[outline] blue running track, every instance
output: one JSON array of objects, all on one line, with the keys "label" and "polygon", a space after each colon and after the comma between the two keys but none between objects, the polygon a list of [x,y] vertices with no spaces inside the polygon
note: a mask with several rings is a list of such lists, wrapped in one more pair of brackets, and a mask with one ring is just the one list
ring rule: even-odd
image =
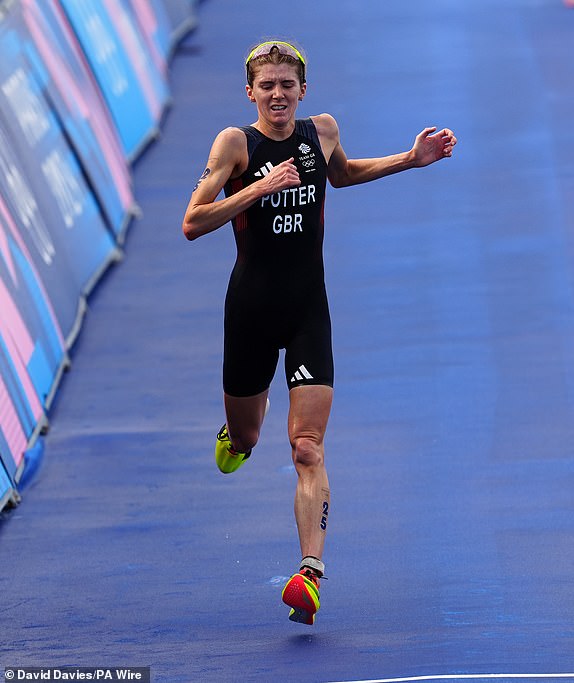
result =
[{"label": "blue running track", "polygon": [[[152,681],[170,683],[326,683],[369,680],[574,681],[574,81],[574,11],[557,0],[295,0],[284,2],[211,0],[201,5],[199,28],[184,41],[172,64],[173,103],[160,138],[135,165],[135,191],[144,216],[128,232],[125,258],[97,288],[67,376],[52,409],[43,465],[14,511],[3,513],[0,666],[151,666]],[[279,594],[284,580],[298,567],[299,551],[292,509],[295,480],[286,434],[287,390],[278,371],[262,436],[250,462],[234,476],[219,475],[213,461],[214,437],[223,420],[220,385],[223,299],[235,252],[230,227],[188,244],[179,228],[189,195],[204,166],[213,137],[225,126],[251,123],[256,116],[244,93],[242,59],[249,44],[275,33],[301,41],[309,56],[309,88],[300,115],[329,111],[337,118],[349,157],[385,155],[406,149],[425,125],[450,126],[459,138],[454,159],[365,186],[328,192],[325,255],[334,330],[337,392],[326,443],[332,500],[321,608],[314,628],[289,622]]]}]

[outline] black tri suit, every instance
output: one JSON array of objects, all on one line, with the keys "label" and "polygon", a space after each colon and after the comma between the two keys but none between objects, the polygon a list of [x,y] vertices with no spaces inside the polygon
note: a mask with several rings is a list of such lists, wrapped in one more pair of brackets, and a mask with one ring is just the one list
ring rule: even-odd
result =
[{"label": "black tri suit", "polygon": [[232,221],[237,248],[237,258],[230,279],[225,302],[223,385],[227,394],[238,397],[252,396],[268,389],[273,378],[281,349],[285,349],[285,371],[288,388],[309,384],[333,386],[333,366],[330,317],[325,287],[322,249],[324,232],[324,208],[327,168],[314,124],[310,118],[296,121],[294,133],[284,141],[273,141],[251,126],[240,128],[246,134],[249,160],[248,168],[239,178],[231,180],[224,187],[228,197],[264,176],[276,165],[293,157],[302,185],[261,198]]}]

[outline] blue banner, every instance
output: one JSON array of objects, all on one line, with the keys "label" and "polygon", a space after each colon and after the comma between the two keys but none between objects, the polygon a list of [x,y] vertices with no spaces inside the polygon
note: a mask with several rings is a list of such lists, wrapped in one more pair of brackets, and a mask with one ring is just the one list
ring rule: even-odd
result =
[{"label": "blue banner", "polygon": [[[64,340],[55,313],[26,244],[1,197],[0,200],[0,307],[2,311],[0,318],[0,336],[4,341],[4,345],[11,358],[18,356],[16,363],[21,363],[21,370],[30,381],[30,394],[32,387],[40,405],[45,406],[55,378],[65,360]],[[28,403],[36,403],[35,399],[29,397]]]},{"label": "blue banner", "polygon": [[1,462],[0,463],[0,511],[7,504],[12,501],[15,502],[17,495],[13,487],[10,479]]},{"label": "blue banner", "polygon": [[118,135],[98,86],[86,63],[81,47],[60,6],[55,0],[43,0],[40,4],[34,0],[20,0],[19,9],[22,15],[23,36],[26,53],[36,77],[55,112],[80,163],[83,171],[114,235],[122,233],[133,212],[134,201],[131,185],[131,179]]},{"label": "blue banner", "polygon": [[27,172],[18,153],[13,150],[10,140],[4,129],[0,110],[0,196],[5,200],[7,213],[9,213],[37,271],[55,310],[60,328],[68,333],[74,327],[78,310],[78,293],[75,287],[71,286],[73,279],[67,260],[57,253],[56,246],[48,228],[48,221],[36,196]]},{"label": "blue banner", "polygon": [[171,27],[171,43],[172,51],[177,42],[187,33],[197,26],[197,20],[195,14],[195,9],[197,4],[197,0],[153,0],[156,2],[161,2],[169,19]]},{"label": "blue banner", "polygon": [[[152,34],[153,39],[164,58],[167,62],[171,53],[171,28],[170,19],[165,6],[164,0],[149,0],[150,5],[155,19],[155,25]],[[132,0],[132,4],[135,4],[137,10],[137,0]]]},{"label": "blue banner", "polygon": [[80,42],[112,115],[119,133],[125,155],[128,160],[133,160],[153,136],[157,135],[159,121],[168,96],[167,87],[146,50],[145,44],[132,22],[123,0],[60,0]]},{"label": "blue banner", "polygon": [[167,79],[168,61],[170,50],[170,33],[171,29],[168,16],[161,0],[125,0],[125,5],[130,14],[133,24],[138,27],[140,33],[144,40],[149,54],[162,77]]},{"label": "blue banner", "polygon": [[37,424],[41,422],[44,414],[38,399],[34,392],[23,362],[18,353],[14,353],[14,342],[9,331],[5,336],[0,330],[0,461],[13,482],[16,478],[16,474],[23,464],[25,451],[29,440],[33,433]]},{"label": "blue banner", "polygon": [[14,25],[15,14],[11,13],[0,20],[0,186],[10,212],[19,228],[46,289],[65,335],[71,334],[76,324],[79,297],[89,291],[103,270],[116,255],[115,246],[97,205],[87,186],[77,161],[70,149],[57,120],[48,105],[23,51],[24,46],[20,33]]},{"label": "blue banner", "polygon": [[120,253],[116,246],[135,210],[130,162],[157,133],[163,112],[169,100],[168,64],[175,42],[196,23],[191,0],[25,0],[0,2],[0,509],[9,501],[18,502],[17,486],[25,469],[31,474],[39,464],[43,450],[38,434],[46,424],[46,412],[68,359],[67,352],[79,330],[87,296],[105,269]]}]

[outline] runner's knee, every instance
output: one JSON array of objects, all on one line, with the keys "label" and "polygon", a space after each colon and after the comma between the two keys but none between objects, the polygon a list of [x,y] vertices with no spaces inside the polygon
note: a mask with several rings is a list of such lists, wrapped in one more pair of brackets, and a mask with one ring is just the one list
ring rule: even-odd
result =
[{"label": "runner's knee", "polygon": [[296,437],[292,441],[293,459],[295,466],[304,468],[311,467],[316,467],[322,465],[324,460],[323,446],[316,438],[310,437]]}]

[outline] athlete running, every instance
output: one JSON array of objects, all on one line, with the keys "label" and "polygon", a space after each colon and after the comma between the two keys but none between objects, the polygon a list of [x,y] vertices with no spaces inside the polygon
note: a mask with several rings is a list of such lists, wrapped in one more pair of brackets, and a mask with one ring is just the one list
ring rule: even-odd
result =
[{"label": "athlete running", "polygon": [[[312,625],[319,606],[319,584],[325,568],[322,559],[330,505],[330,489],[325,465],[324,438],[333,398],[333,364],[329,310],[325,288],[322,250],[326,180],[338,188],[367,182],[411,168],[422,167],[451,155],[457,139],[449,129],[424,128],[408,152],[379,158],[348,159],[340,143],[338,125],[329,113],[296,120],[297,106],[306,94],[306,60],[301,50],[290,43],[272,39],[256,46],[246,59],[247,96],[257,107],[257,120],[252,126],[226,128],[215,138],[206,167],[191,195],[182,226],[186,238],[191,241],[232,221],[238,256],[230,278],[225,304],[223,381],[226,421],[216,438],[215,459],[221,472],[233,473],[248,459],[257,442],[268,403],[268,391],[276,369],[280,349],[285,349],[285,371],[289,394],[288,433],[298,479],[295,494],[295,514],[302,556],[299,571],[290,578],[282,592],[283,601],[291,607],[290,620]],[[216,200],[222,188],[226,198]]]}]

